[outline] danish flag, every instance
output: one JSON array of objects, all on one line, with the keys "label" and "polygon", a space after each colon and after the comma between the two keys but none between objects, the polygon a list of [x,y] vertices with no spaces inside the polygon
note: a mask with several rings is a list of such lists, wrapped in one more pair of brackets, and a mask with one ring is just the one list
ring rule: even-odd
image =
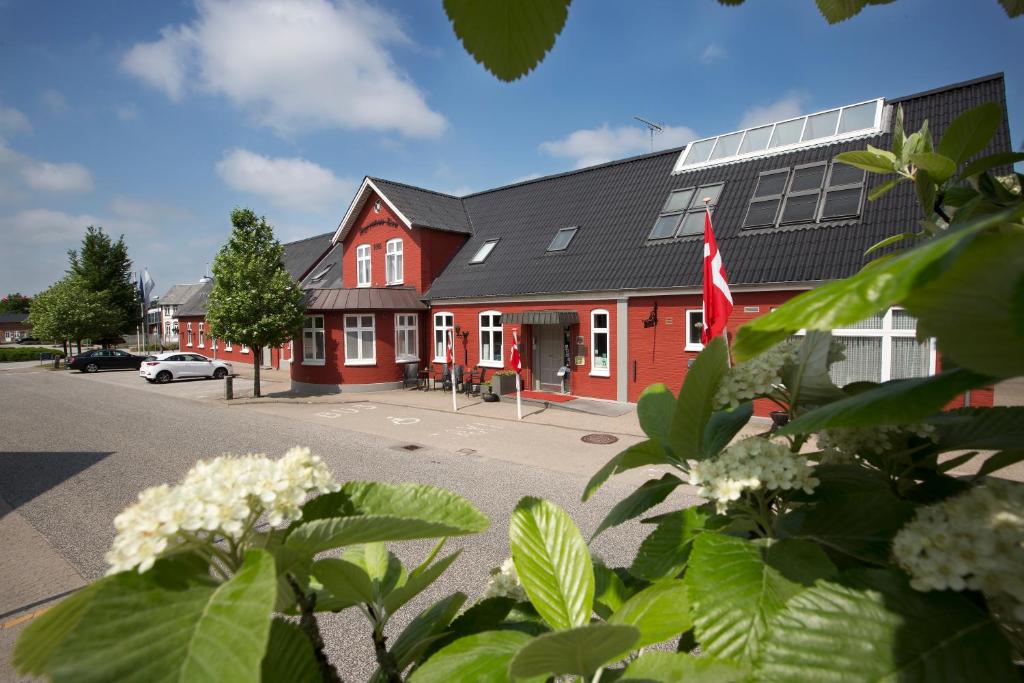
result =
[{"label": "danish flag", "polygon": [[701,333],[702,344],[706,344],[713,338],[722,333],[726,326],[728,318],[733,309],[733,302],[721,256],[714,236],[710,212],[708,208],[705,219],[703,266],[703,325]]},{"label": "danish flag", "polygon": [[513,333],[514,339],[514,343],[512,346],[510,354],[510,363],[513,369],[518,373],[522,370],[521,360],[518,347],[518,338],[516,333]]},{"label": "danish flag", "polygon": [[454,347],[453,336],[450,331],[446,336],[446,364],[450,365],[454,365]]}]

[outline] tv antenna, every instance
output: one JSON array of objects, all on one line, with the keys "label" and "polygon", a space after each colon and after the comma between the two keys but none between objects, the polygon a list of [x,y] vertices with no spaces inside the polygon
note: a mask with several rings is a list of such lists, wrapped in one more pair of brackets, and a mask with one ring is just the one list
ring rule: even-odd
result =
[{"label": "tv antenna", "polygon": [[649,130],[651,151],[653,153],[653,139],[656,134],[660,134],[663,130],[663,124],[658,124],[637,116],[632,117],[639,122]]}]

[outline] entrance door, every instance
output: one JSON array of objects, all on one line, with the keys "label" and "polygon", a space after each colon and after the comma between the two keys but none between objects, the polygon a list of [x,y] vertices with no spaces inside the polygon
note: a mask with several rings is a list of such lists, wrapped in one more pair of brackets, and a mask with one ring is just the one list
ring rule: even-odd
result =
[{"label": "entrance door", "polygon": [[266,346],[262,348],[261,359],[261,368],[266,369],[272,369],[272,351],[270,346]]},{"label": "entrance door", "polygon": [[557,325],[539,325],[534,327],[537,343],[537,351],[535,355],[534,378],[535,389],[547,391],[562,392],[562,382],[557,373],[563,364],[564,356],[563,352],[564,334],[562,327]]}]

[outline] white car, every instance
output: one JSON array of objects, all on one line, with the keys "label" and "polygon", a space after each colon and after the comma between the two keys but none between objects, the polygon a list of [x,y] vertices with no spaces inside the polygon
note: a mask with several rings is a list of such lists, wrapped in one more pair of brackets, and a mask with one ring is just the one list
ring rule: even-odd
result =
[{"label": "white car", "polygon": [[172,351],[161,353],[143,362],[140,368],[140,376],[144,378],[149,382],[166,383],[177,379],[203,377],[217,379],[223,379],[233,373],[231,364],[223,361],[211,359],[199,354]]}]

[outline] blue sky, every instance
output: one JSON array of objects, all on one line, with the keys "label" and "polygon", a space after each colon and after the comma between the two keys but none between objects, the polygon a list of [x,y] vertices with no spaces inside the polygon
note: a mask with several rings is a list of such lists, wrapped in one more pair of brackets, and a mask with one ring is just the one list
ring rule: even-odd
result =
[{"label": "blue sky", "polygon": [[1011,133],[1018,148],[1024,133],[1024,69],[1013,49],[1024,40],[1024,19],[1008,20],[995,0],[898,0],[833,27],[824,23],[811,0],[750,0],[740,8],[721,7],[715,0],[644,2],[576,1],[554,50],[532,74],[512,84],[498,82],[461,49],[438,0],[378,3],[320,0],[0,1],[0,292],[37,293],[63,274],[66,250],[77,246],[86,225],[98,223],[114,234],[124,233],[137,266],[149,268],[159,291],[199,278],[230,230],[229,211],[240,204],[267,215],[283,242],[335,229],[363,175],[377,175],[457,195],[649,150],[646,134],[631,118],[636,114],[669,126],[655,144],[662,148],[737,128],[747,121],[773,120],[872,98],[899,96],[998,71],[1006,73]]}]

